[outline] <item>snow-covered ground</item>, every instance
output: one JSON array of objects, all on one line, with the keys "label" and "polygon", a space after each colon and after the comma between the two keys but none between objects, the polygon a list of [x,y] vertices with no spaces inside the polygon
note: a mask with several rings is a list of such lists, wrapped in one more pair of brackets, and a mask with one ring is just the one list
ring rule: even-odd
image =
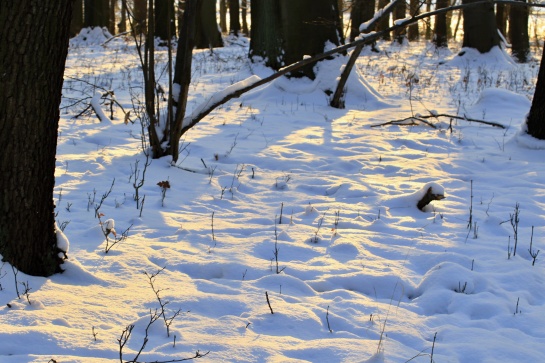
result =
[{"label": "snow-covered ground", "polygon": [[[545,362],[545,265],[539,253],[534,266],[532,254],[544,247],[545,145],[519,133],[532,96],[538,62],[517,66],[500,50],[481,56],[469,52],[458,58],[456,49],[438,51],[425,42],[402,46],[380,43],[381,53],[363,53],[348,86],[345,110],[329,108],[324,90],[332,88],[344,58],[319,63],[316,81],[281,78],[217,109],[185,135],[178,167],[171,166],[168,158],[153,160],[147,168],[141,145],[141,127],[136,116],[144,92],[133,44],[118,38],[104,45],[90,36],[73,40],[68,61],[58,147],[55,194],[58,223],[71,243],[64,273],[45,279],[16,274],[4,263],[0,275],[0,361],[7,363],[36,362],[103,362],[132,361],[143,347],[138,362],[170,362],[207,353],[202,362],[431,362]],[[270,71],[247,61],[247,42],[242,39],[220,50],[195,52],[193,78],[188,105],[190,112],[218,91],[254,75],[264,78]],[[133,122],[124,123],[125,113],[115,105],[113,120],[100,122],[93,112],[73,118],[104,92],[93,85],[112,91]],[[441,117],[425,119],[432,124],[374,126],[414,115],[426,116],[437,112],[501,123],[505,128]],[[419,210],[415,203],[429,185],[446,197]],[[102,233],[107,223],[115,222],[116,236]],[[160,50],[158,72],[163,72],[166,50]],[[101,118],[110,117],[110,107],[103,103]],[[518,215],[517,244],[513,226]],[[136,188],[143,206],[134,201]],[[166,74],[160,80],[166,90]],[[157,185],[168,180],[169,188]]]}]

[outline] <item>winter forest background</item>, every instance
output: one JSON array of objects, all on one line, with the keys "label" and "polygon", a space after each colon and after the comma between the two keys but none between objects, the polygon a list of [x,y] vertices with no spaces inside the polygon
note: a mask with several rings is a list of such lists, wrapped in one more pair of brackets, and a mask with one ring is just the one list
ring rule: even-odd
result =
[{"label": "winter forest background", "polygon": [[541,67],[543,26],[542,4],[522,1],[445,1],[299,0],[295,1],[135,0],[9,0],[0,2],[0,144],[5,145],[0,161],[0,362],[176,362],[190,360],[225,362],[545,362],[544,269],[540,253],[545,233],[543,152],[545,135],[545,67]]}]

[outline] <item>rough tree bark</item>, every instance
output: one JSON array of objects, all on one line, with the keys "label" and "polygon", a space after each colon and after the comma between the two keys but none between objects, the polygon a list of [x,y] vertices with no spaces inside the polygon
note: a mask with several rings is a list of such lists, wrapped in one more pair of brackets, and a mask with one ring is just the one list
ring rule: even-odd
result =
[{"label": "rough tree bark", "polygon": [[276,70],[280,69],[284,64],[283,59],[282,42],[283,36],[280,21],[280,7],[278,1],[255,1],[252,3],[251,22],[249,58],[253,61],[257,61],[257,57],[262,58],[266,66]]},{"label": "rough tree bark", "polygon": [[[376,29],[377,31],[381,31],[388,28],[390,25],[390,15],[387,16],[382,18],[380,22],[377,25]],[[383,8],[387,6],[389,2],[389,0],[378,0],[378,7],[379,9]],[[384,33],[382,37],[383,40],[391,40],[391,34],[389,33]]]},{"label": "rough tree bark", "polygon": [[222,33],[227,33],[227,20],[226,22],[227,7],[226,0],[219,0],[219,8],[220,28]]},{"label": "rough tree bark", "polygon": [[[410,41],[414,41],[418,39],[419,39],[420,34],[419,33],[419,27],[418,23],[414,23],[408,27],[408,33],[407,33],[409,42]],[[409,15],[412,16],[419,14],[422,4],[420,0],[410,0],[409,5]]]},{"label": "rough tree bark", "polygon": [[[3,149],[0,155],[0,252],[4,260],[28,275],[48,276],[61,271],[62,261],[56,240],[53,195],[58,122],[65,63],[67,55],[71,16],[73,2],[69,0],[1,0],[0,5],[0,67],[2,74],[0,82],[0,143]],[[32,23],[32,31],[27,27]]]}]

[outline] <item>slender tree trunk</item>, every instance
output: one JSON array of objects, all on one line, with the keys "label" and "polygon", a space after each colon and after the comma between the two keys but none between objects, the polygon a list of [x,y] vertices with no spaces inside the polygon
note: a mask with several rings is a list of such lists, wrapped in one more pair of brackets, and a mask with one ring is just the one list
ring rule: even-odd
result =
[{"label": "slender tree trunk", "polygon": [[[478,50],[481,53],[489,52],[494,46],[499,46],[500,40],[497,30],[494,9],[494,3],[476,6],[463,10],[464,22],[463,26],[464,32],[463,47],[473,48]],[[470,4],[479,0],[462,0],[462,4]]]},{"label": "slender tree trunk", "polygon": [[542,56],[538,75],[534,95],[529,113],[526,120],[528,134],[540,140],[545,140],[545,102],[542,101],[545,100],[545,44]]},{"label": "slender tree trunk", "polygon": [[[435,26],[433,42],[437,48],[444,47],[446,48],[448,46],[447,23],[446,14],[444,13],[435,16]],[[449,4],[449,0],[437,0],[436,8],[438,9],[446,8]]]},{"label": "slender tree trunk", "polygon": [[238,36],[241,28],[240,23],[240,13],[239,0],[228,0],[229,8],[230,29],[229,33],[233,35]]},{"label": "slender tree trunk", "polygon": [[249,33],[249,30],[247,21],[248,1],[249,0],[242,0],[241,3],[241,7],[242,27],[242,32],[246,35],[250,34]]},{"label": "slender tree trunk", "polygon": [[[430,18],[428,18],[424,20],[425,26],[425,39],[428,40],[432,39],[432,30]],[[430,12],[431,10],[432,0],[425,0],[426,8],[426,12]]]},{"label": "slender tree trunk", "polygon": [[127,0],[121,0],[121,10],[120,8],[121,15],[120,20],[118,24],[118,29],[119,33],[123,33],[127,31],[126,24],[127,4]]},{"label": "slender tree trunk", "polygon": [[[528,28],[529,8],[525,6],[519,6],[511,5],[509,13],[509,36],[512,47],[511,49],[513,57],[520,63],[526,63],[530,52]],[[525,4],[526,0],[517,0]]]},{"label": "slender tree trunk", "polygon": [[117,0],[110,0],[110,2],[108,8],[109,13],[108,20],[109,20],[108,27],[108,31],[113,35],[115,34],[116,26],[116,21],[115,23],[116,17],[115,18],[116,12],[116,10]]},{"label": "slender tree trunk", "polygon": [[227,33],[227,6],[226,1],[228,0],[219,0],[219,4],[220,22],[220,28],[222,32],[223,33]]},{"label": "slender tree trunk", "polygon": [[[407,6],[405,1],[402,1],[397,4],[393,14],[394,16],[394,20],[403,19],[406,17]],[[406,35],[407,33],[406,28],[403,28],[395,32],[395,39],[399,44],[403,44],[404,40],[406,39]]]},{"label": "slender tree trunk", "polygon": [[[56,240],[53,195],[58,123],[64,71],[67,54],[73,0],[1,0],[0,5],[0,66],[2,73],[0,80],[0,142],[4,151],[0,154],[0,251],[2,258],[24,273],[31,275],[47,276],[61,271],[62,258]],[[33,31],[28,30],[31,23]]]},{"label": "slender tree trunk", "polygon": [[496,4],[496,26],[503,36],[507,38],[507,20],[509,12],[509,5],[505,4]]},{"label": "slender tree trunk", "polygon": [[179,86],[180,91],[178,95],[174,95],[173,103],[176,108],[176,112],[173,123],[170,127],[170,151],[174,163],[178,160],[179,152],[179,141],[183,126],[183,120],[185,116],[188,95],[191,76],[192,54],[194,46],[196,34],[198,13],[199,13],[198,4],[199,0],[186,0],[186,6],[183,15],[180,33],[180,40],[178,44],[173,82]]}]

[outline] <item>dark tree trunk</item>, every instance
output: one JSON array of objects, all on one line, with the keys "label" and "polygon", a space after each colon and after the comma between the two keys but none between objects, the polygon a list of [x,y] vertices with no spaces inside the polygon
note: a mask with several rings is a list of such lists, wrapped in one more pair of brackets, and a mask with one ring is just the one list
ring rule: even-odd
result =
[{"label": "dark tree trunk", "polygon": [[173,119],[173,123],[170,127],[170,143],[169,148],[174,162],[177,161],[179,153],[179,140],[181,136],[183,128],[182,122],[185,115],[190,82],[191,78],[192,52],[194,47],[197,27],[197,22],[199,10],[198,0],[186,0],[186,6],[183,14],[177,51],[173,83],[179,85],[180,93],[173,97],[178,101],[173,103],[176,108],[176,113]]},{"label": "dark tree trunk", "polygon": [[110,0],[110,2],[108,8],[109,14],[108,18],[109,22],[108,26],[108,30],[112,35],[115,34],[116,26],[115,17],[117,0]]},{"label": "dark tree trunk", "polygon": [[[280,6],[281,22],[284,38],[283,50],[285,51],[284,60],[285,64],[291,64],[303,59],[304,56],[308,55],[312,56],[323,52],[326,41],[334,45],[339,45],[341,41],[341,35],[339,27],[339,16],[337,0],[280,0]],[[306,76],[314,80],[315,75],[312,66],[302,68],[299,72],[290,76]]]},{"label": "dark tree trunk", "polygon": [[228,0],[219,0],[219,4],[220,24],[220,28],[222,32],[223,33],[227,33],[227,6],[226,1]]},{"label": "dark tree trunk", "polygon": [[254,0],[252,4],[250,38],[250,45],[249,56],[252,61],[258,61],[255,57],[259,57],[263,59],[266,66],[276,70],[280,69],[284,64],[284,55],[282,49],[282,40],[284,36],[282,32],[280,20],[280,7],[278,1],[256,1]]},{"label": "dark tree trunk", "polygon": [[532,104],[526,121],[527,125],[527,133],[534,137],[541,140],[545,140],[545,65],[545,44],[542,56],[538,75]]},{"label": "dark tree trunk", "polygon": [[[411,24],[408,28],[408,37],[409,41],[413,41],[419,39],[420,34],[419,33],[419,28],[418,21],[417,23]],[[409,15],[412,16],[418,15],[420,12],[420,8],[421,4],[420,0],[410,0],[409,7]]]},{"label": "dark tree trunk", "polygon": [[[381,20],[378,24],[377,27],[377,31],[381,31],[387,29],[390,25],[390,14],[382,19]],[[389,4],[389,0],[378,0],[378,9],[382,9]],[[391,36],[390,33],[385,33],[382,37],[383,40],[391,40]]]},{"label": "dark tree trunk", "polygon": [[120,8],[121,15],[120,20],[118,24],[118,29],[119,33],[123,33],[127,31],[126,24],[127,4],[127,0],[121,0],[121,10]]},{"label": "dark tree trunk", "polygon": [[241,8],[242,28],[242,32],[246,35],[248,35],[249,34],[249,30],[247,21],[248,1],[249,0],[241,0]]},{"label": "dark tree trunk", "polygon": [[[447,21],[446,17],[446,13],[435,15],[435,25],[434,36],[433,41],[436,47],[440,48],[441,47],[447,47],[448,45]],[[449,0],[438,0],[436,5],[437,9],[447,8],[449,4]]]},{"label": "dark tree trunk", "polygon": [[[398,2],[394,10],[394,20],[403,19],[407,16],[406,15],[407,6],[405,1],[401,1],[399,2]],[[403,44],[404,41],[406,37],[406,28],[402,28],[402,29],[395,31],[395,39],[399,44]]]},{"label": "dark tree trunk", "polygon": [[201,49],[221,47],[223,46],[223,42],[220,31],[219,31],[216,18],[216,0],[200,0],[198,3],[197,19],[195,38],[195,44],[196,48]]},{"label": "dark tree trunk", "polygon": [[[425,39],[429,40],[432,39],[432,31],[430,18],[426,18],[428,19],[423,20],[425,25]],[[430,12],[431,10],[431,8],[432,0],[425,0],[426,8],[426,12]]]},{"label": "dark tree trunk", "polygon": [[509,12],[509,5],[505,4],[496,4],[496,25],[498,29],[504,37],[507,37],[507,20]]},{"label": "dark tree trunk", "polygon": [[74,1],[73,12],[70,27],[70,37],[73,37],[77,35],[81,30],[83,26],[83,0],[76,0]]},{"label": "dark tree trunk", "polygon": [[[364,23],[372,18],[374,14],[375,0],[352,0],[352,6],[350,15],[351,17],[351,26],[350,31],[349,40],[352,41],[360,34],[359,28],[362,23]],[[365,31],[369,33],[369,30]]]},{"label": "dark tree trunk", "polygon": [[175,21],[174,0],[155,0],[155,37],[158,37],[163,40],[166,40],[173,37],[176,33],[175,25]]},{"label": "dark tree trunk", "polygon": [[109,27],[110,5],[109,0],[84,0],[84,27]]},{"label": "dark tree trunk", "polygon": [[[523,6],[519,6],[511,5],[509,13],[509,36],[512,47],[511,48],[513,57],[520,63],[527,63],[530,50],[528,28],[529,7]],[[526,0],[517,0],[525,4]]]},{"label": "dark tree trunk", "polygon": [[240,13],[239,0],[230,0],[228,1],[229,7],[229,13],[230,27],[229,25],[230,30],[230,34],[237,36],[238,36],[241,29],[240,22]]},{"label": "dark tree trunk", "polygon": [[[494,46],[499,46],[500,40],[497,30],[494,9],[494,4],[490,3],[476,6],[463,10],[464,23],[463,28],[464,32],[463,47],[473,48],[478,50],[481,53],[489,52]],[[463,5],[475,2],[480,0],[462,0]]]},{"label": "dark tree trunk", "polygon": [[138,34],[142,33],[146,29],[147,9],[147,0],[133,0],[133,12],[134,20],[133,18],[135,32]]},{"label": "dark tree trunk", "polygon": [[[0,79],[0,143],[3,148],[0,158],[0,251],[3,259],[28,275],[48,276],[61,271],[62,262],[56,240],[53,195],[58,123],[64,70],[67,53],[73,1],[69,0],[2,0],[0,4],[0,66],[2,72]],[[28,30],[31,23],[32,31]]]}]

